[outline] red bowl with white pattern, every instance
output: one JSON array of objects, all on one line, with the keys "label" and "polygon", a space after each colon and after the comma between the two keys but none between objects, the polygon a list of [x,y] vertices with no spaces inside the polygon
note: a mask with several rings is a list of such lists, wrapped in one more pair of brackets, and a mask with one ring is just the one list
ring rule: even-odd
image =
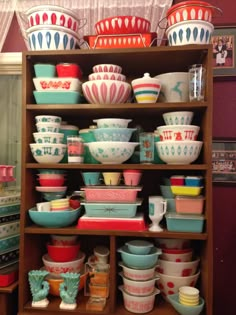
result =
[{"label": "red bowl with white pattern", "polygon": [[79,19],[77,15],[72,10],[59,6],[51,5],[43,4],[45,5],[41,5],[35,6],[27,10],[25,13],[27,17],[28,21],[29,27],[31,27],[39,25],[56,25],[65,27],[72,30],[76,32],[86,24],[86,20],[84,19]]},{"label": "red bowl with white pattern", "polygon": [[188,286],[195,287],[200,274],[199,270],[196,274],[189,276],[184,277],[182,276],[177,277],[177,276],[168,275],[161,273],[159,273],[159,280],[157,280],[159,290],[160,290],[163,297],[166,298],[167,295],[170,295],[178,293],[180,287],[184,286]]},{"label": "red bowl with white pattern", "polygon": [[134,34],[138,33],[140,34],[145,33],[149,33],[150,31],[151,25],[150,21],[142,17],[136,16],[112,16],[114,17],[109,17],[101,20],[96,23],[95,26],[96,33],[99,35],[120,34]]},{"label": "red bowl with white pattern", "polygon": [[222,11],[218,8],[207,2],[193,0],[195,1],[184,1],[174,5],[170,7],[167,11],[167,18],[168,26],[170,26],[176,24],[176,23],[185,21],[190,20],[201,20],[209,22],[211,22],[213,16],[216,12],[217,11],[221,12]]},{"label": "red bowl with white pattern", "polygon": [[191,276],[195,274],[196,274],[197,269],[199,264],[200,259],[199,258],[195,259],[195,260],[187,262],[179,262],[169,261],[161,259],[158,260],[158,263],[157,272],[168,275],[172,276],[183,277]]}]

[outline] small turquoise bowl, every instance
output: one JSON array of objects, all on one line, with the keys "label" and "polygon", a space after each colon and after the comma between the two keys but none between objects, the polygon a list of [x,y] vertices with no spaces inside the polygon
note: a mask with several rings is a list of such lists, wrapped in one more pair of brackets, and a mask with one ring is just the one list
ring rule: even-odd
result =
[{"label": "small turquoise bowl", "polygon": [[199,304],[194,306],[190,306],[184,305],[179,302],[179,295],[177,292],[176,294],[168,295],[167,294],[167,299],[178,313],[182,315],[199,315],[202,311],[205,303],[203,298],[199,297]]},{"label": "small turquoise bowl", "polygon": [[69,226],[77,220],[79,216],[81,211],[81,207],[77,209],[73,210],[65,211],[49,211],[41,212],[37,211],[36,207],[29,209],[29,215],[32,221],[36,224],[45,227],[56,228],[65,227]]},{"label": "small turquoise bowl", "polygon": [[130,252],[130,253],[140,255],[145,255],[150,253],[152,248],[154,245],[150,242],[143,240],[131,240],[133,241],[126,242],[126,244]]},{"label": "small turquoise bowl", "polygon": [[149,254],[143,255],[130,253],[130,252],[127,245],[125,245],[120,248],[117,251],[121,253],[121,257],[124,264],[128,267],[136,269],[147,269],[152,267],[157,264],[158,257],[162,253],[161,249],[159,249],[155,247],[152,248]]}]

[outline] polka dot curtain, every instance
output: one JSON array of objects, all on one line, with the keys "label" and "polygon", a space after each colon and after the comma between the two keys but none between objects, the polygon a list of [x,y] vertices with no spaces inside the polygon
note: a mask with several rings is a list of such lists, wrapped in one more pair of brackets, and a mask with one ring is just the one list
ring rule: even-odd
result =
[{"label": "polka dot curtain", "polygon": [[79,30],[79,37],[81,38],[85,35],[96,35],[94,26],[97,21],[110,16],[125,15],[136,15],[150,20],[151,24],[151,32],[157,32],[158,39],[157,44],[159,47],[165,31],[165,18],[161,25],[159,29],[158,22],[163,19],[166,15],[167,10],[171,7],[173,0],[96,0],[53,0],[49,1],[41,0],[17,0],[16,13],[19,25],[27,47],[28,45],[25,32],[28,27],[27,19],[25,13],[30,8],[41,4],[59,5],[63,7],[71,9],[79,18],[88,20],[84,27]]}]

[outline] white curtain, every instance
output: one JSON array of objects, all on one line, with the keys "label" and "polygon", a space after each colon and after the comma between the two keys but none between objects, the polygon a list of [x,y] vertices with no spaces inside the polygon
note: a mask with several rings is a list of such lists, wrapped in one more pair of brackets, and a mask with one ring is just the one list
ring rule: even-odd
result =
[{"label": "white curtain", "polygon": [[[167,9],[172,5],[173,0],[40,0],[17,0],[16,13],[19,25],[27,47],[28,47],[25,31],[28,27],[27,19],[25,12],[30,8],[35,6],[44,4],[57,5],[73,10],[79,18],[83,18],[87,19],[87,23],[83,28],[79,30],[79,37],[81,38],[85,35],[95,35],[95,30],[94,26],[96,22],[106,17],[121,15],[136,15],[150,20],[151,24],[151,31],[157,33],[158,40],[157,45],[159,46],[163,37],[165,30],[166,19],[165,18]],[[158,22],[164,18],[161,28],[158,26]]]},{"label": "white curtain", "polygon": [[0,0],[0,22],[1,20],[0,27],[0,51],[2,51],[2,48],[9,30],[16,7],[16,1],[18,0]]}]

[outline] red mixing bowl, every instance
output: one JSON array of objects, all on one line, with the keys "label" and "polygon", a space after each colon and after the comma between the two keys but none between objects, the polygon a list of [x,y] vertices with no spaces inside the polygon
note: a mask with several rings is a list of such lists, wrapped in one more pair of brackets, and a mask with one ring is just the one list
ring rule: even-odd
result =
[{"label": "red mixing bowl", "polygon": [[101,20],[96,23],[95,26],[96,31],[98,35],[123,34],[149,33],[150,31],[151,26],[150,21],[141,17],[137,16],[112,16],[114,17],[109,17]]},{"label": "red mixing bowl", "polygon": [[53,261],[58,262],[67,262],[76,259],[78,255],[80,248],[80,244],[71,245],[61,246],[56,245],[52,245],[48,243],[47,246],[48,254]]}]

